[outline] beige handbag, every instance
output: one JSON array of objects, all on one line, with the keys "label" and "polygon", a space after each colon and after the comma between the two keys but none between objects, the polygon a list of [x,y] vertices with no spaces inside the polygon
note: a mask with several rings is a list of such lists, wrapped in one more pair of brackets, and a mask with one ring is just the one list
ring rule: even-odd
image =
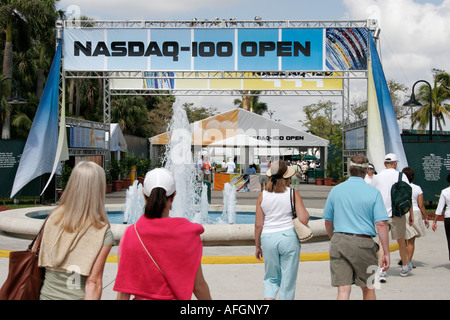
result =
[{"label": "beige handbag", "polygon": [[308,225],[304,225],[297,217],[296,211],[295,208],[295,199],[294,190],[292,187],[290,191],[291,206],[293,215],[293,219],[294,227],[300,242],[305,242],[309,240],[313,237],[313,233],[311,229]]}]

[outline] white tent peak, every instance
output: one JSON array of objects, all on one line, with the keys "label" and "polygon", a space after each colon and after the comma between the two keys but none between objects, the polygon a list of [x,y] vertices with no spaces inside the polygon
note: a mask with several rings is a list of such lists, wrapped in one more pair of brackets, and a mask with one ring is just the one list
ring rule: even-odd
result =
[{"label": "white tent peak", "polygon": [[[228,146],[242,146],[243,142],[248,141],[250,145],[258,144],[255,140],[265,143],[259,143],[260,146],[275,147],[328,147],[329,142],[327,140],[292,127],[240,108],[236,108],[217,115],[191,123],[191,127],[193,135],[192,144],[204,146],[225,144]],[[164,145],[168,143],[171,132],[166,132],[148,139],[152,145]],[[243,137],[248,135],[248,139]]]}]

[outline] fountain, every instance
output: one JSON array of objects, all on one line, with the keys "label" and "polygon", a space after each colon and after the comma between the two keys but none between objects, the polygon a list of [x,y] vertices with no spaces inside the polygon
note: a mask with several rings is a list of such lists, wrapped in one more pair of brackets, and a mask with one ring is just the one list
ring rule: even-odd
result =
[{"label": "fountain", "polygon": [[[221,217],[214,221],[211,220],[208,215],[209,205],[207,197],[207,184],[201,184],[196,180],[197,170],[191,150],[192,134],[191,128],[185,111],[179,103],[173,104],[173,116],[168,127],[168,132],[171,132],[170,140],[167,146],[163,161],[164,167],[170,171],[174,176],[176,181],[176,194],[170,214],[173,217],[183,217],[193,222],[204,224],[219,223],[235,224],[236,202],[236,188],[228,183],[224,192],[224,209]],[[142,192],[142,186],[135,181],[131,187],[127,190],[124,217],[124,223],[129,224],[135,223],[142,213],[145,202]]]},{"label": "fountain", "polygon": [[233,224],[236,222],[236,202],[237,204],[236,195],[236,187],[231,185],[230,183],[225,183],[224,185],[223,196],[223,202],[224,206],[222,216],[223,217],[218,220],[222,220],[224,223]]},{"label": "fountain", "polygon": [[195,203],[199,203],[196,191],[197,186],[196,177],[196,169],[191,150],[192,138],[191,128],[185,111],[179,103],[175,102],[173,106],[173,116],[169,124],[167,131],[171,133],[169,143],[166,147],[166,151],[163,162],[165,168],[169,170],[175,178],[176,184],[176,194],[170,215],[176,217],[184,217],[191,221],[196,214]]},{"label": "fountain", "polygon": [[[175,175],[177,193],[170,214],[175,217],[184,217],[193,222],[200,223],[204,226],[205,231],[202,235],[202,241],[208,245],[246,245],[254,243],[254,224],[236,224],[236,209],[241,206],[236,205],[236,188],[228,183],[224,185],[222,215],[215,219],[210,218],[208,212],[209,208],[216,205],[209,205],[207,195],[207,184],[201,184],[201,192],[197,191],[200,187],[196,177],[196,169],[191,150],[192,133],[186,114],[181,105],[175,103],[173,118],[168,128],[173,132],[165,156],[165,167]],[[0,216],[0,230],[23,237],[34,237],[42,225],[43,219],[33,219],[34,216],[47,215],[52,211],[53,207],[38,207],[4,211]],[[145,202],[142,191],[143,186],[136,181],[127,191],[125,204],[110,204],[106,206],[107,211],[118,212],[123,211],[125,224],[117,223],[110,226],[117,244],[121,238],[127,226],[137,221],[142,214]],[[317,241],[328,236],[322,222],[318,220],[309,223],[315,235],[313,241]],[[320,212],[316,215],[321,216],[321,210],[316,210]],[[311,213],[311,209],[307,210]]]},{"label": "fountain", "polygon": [[142,214],[144,210],[145,204],[145,199],[143,195],[143,188],[142,184],[138,184],[136,179],[126,192],[126,198],[124,210],[124,218],[123,220],[124,224],[134,224],[139,218]]}]

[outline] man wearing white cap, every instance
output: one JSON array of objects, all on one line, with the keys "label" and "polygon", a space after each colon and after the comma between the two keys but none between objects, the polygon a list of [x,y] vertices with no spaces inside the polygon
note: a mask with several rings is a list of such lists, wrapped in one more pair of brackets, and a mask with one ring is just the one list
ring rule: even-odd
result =
[{"label": "man wearing white cap", "polygon": [[[397,240],[399,247],[399,251],[403,266],[401,270],[400,275],[404,277],[407,276],[410,269],[407,262],[407,251],[405,239],[406,225],[406,216],[399,217],[392,215],[391,190],[392,186],[399,180],[399,173],[396,169],[398,161],[397,155],[390,153],[385,156],[384,164],[386,169],[374,176],[371,185],[377,188],[381,193],[389,218],[389,223],[391,230],[391,236],[393,240]],[[380,282],[386,282],[386,277],[385,273],[381,273]],[[407,176],[402,174],[402,181],[409,183]],[[413,221],[412,212],[410,212],[410,224]],[[389,250],[389,248],[380,248],[380,254],[384,250]]]}]

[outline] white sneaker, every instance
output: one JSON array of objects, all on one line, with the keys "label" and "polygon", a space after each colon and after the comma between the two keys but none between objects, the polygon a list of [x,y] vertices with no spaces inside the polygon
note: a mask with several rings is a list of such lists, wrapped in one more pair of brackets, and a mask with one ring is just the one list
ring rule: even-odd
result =
[{"label": "white sneaker", "polygon": [[386,283],[387,280],[386,271],[383,271],[381,268],[379,272],[379,277],[378,279],[380,283]]},{"label": "white sneaker", "polygon": [[401,269],[400,274],[403,278],[404,277],[408,276],[408,273],[410,270],[408,266],[403,266]]},{"label": "white sneaker", "polygon": [[413,270],[413,266],[412,262],[408,262],[407,265],[409,271]]}]

